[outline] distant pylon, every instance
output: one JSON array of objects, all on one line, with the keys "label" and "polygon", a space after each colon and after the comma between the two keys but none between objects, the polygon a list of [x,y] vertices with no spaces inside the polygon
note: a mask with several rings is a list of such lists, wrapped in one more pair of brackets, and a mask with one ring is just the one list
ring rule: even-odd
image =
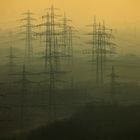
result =
[{"label": "distant pylon", "polygon": [[111,78],[110,82],[111,80],[110,84],[110,88],[111,98],[111,102],[112,104],[116,104],[117,103],[116,94],[116,83],[117,85],[116,79],[118,76],[118,74],[117,76],[115,72],[115,68],[116,67],[112,66],[112,71],[110,77]]},{"label": "distant pylon", "polygon": [[13,71],[13,70],[16,65],[15,66],[14,60],[16,57],[15,55],[14,57],[13,51],[13,47],[10,47],[9,54],[8,59],[9,57],[9,65],[8,63],[9,69],[9,74],[14,72]]}]

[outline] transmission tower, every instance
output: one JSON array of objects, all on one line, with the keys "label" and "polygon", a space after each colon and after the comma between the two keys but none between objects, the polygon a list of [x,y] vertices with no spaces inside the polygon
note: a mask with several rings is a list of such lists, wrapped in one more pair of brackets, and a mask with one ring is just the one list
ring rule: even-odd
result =
[{"label": "transmission tower", "polygon": [[20,128],[22,133],[25,128],[25,119],[24,117],[26,113],[25,110],[26,112],[26,108],[28,108],[27,101],[26,103],[27,98],[27,94],[29,87],[28,88],[29,84],[35,84],[39,82],[35,82],[28,80],[27,75],[34,76],[32,75],[36,75],[37,74],[30,73],[26,71],[26,68],[24,64],[23,67],[23,68],[21,73],[10,74],[10,76],[21,76],[21,80],[12,82],[15,84],[20,84],[21,86],[20,97],[19,102],[20,100],[20,106],[19,104],[20,110],[20,115],[19,113],[20,117]]},{"label": "transmission tower", "polygon": [[[59,21],[63,22],[60,24],[61,29],[62,27],[61,43],[60,41],[61,50],[61,54],[63,58],[64,61],[63,62],[67,64],[71,67],[73,67],[73,30],[74,32],[73,28],[70,23],[73,21],[67,17],[65,12],[64,15],[62,19]],[[73,73],[71,70],[71,76],[70,80],[71,82],[70,86],[72,90],[74,86],[74,84]]]},{"label": "transmission tower", "polygon": [[9,74],[13,72],[14,68],[16,65],[14,61],[17,57],[14,55],[14,53],[13,48],[14,50],[13,46],[14,42],[13,38],[13,34],[11,31],[9,34],[10,41],[9,39],[8,43],[10,47],[9,48],[9,54],[5,57],[8,58],[8,63],[5,65],[8,66],[9,70]]},{"label": "transmission tower", "polygon": [[56,32],[56,26],[58,26],[58,23],[55,22],[55,18],[59,16],[58,15],[56,16],[54,11],[55,11],[56,7],[55,9],[52,5],[52,7],[47,10],[49,10],[46,15],[42,16],[42,19],[45,20],[44,22],[36,26],[41,27],[45,27],[44,31],[40,33],[36,34],[45,38],[45,57],[44,55],[45,61],[44,65],[45,71],[40,73],[41,74],[45,74],[47,77],[46,82],[48,82],[48,84],[49,90],[48,88],[49,96],[48,115],[48,121],[49,123],[55,120],[56,116],[55,103],[55,91],[54,91],[56,87],[56,75],[58,72],[58,65],[59,67],[58,60],[58,37],[56,36],[60,35]]},{"label": "transmission tower", "polygon": [[[38,73],[41,74],[45,74],[47,79],[46,80],[48,86],[49,100],[48,119],[49,123],[55,120],[56,118],[56,98],[55,100],[56,88],[59,86],[56,84],[61,83],[67,83],[67,81],[61,80],[59,79],[62,74],[65,74],[69,72],[67,71],[62,71],[60,67],[62,63],[62,58],[67,57],[65,56],[64,55],[64,32],[59,29],[61,29],[63,24],[62,25],[59,19],[59,18],[63,16],[56,14],[55,10],[58,10],[58,8],[54,8],[52,5],[50,9],[49,7],[47,14],[43,16],[42,17],[44,21],[44,22],[36,26],[40,27],[44,27],[45,29],[40,33],[36,33],[40,36],[43,36],[45,40],[45,57],[44,55],[45,61],[45,72]],[[67,46],[68,42],[65,42],[66,44]]]},{"label": "transmission tower", "polygon": [[92,36],[92,41],[91,41],[87,43],[92,45],[92,63],[95,62],[96,66],[96,83],[98,86],[103,85],[104,81],[104,77],[106,61],[107,61],[107,56],[111,51],[110,46],[115,46],[114,42],[113,44],[112,41],[113,37],[112,33],[112,29],[108,29],[105,25],[105,23],[101,24],[100,21],[98,24],[95,17],[94,20],[94,21],[93,25],[89,25],[92,26],[93,30],[91,33],[89,33],[87,34]]},{"label": "transmission tower", "polygon": [[33,46],[34,34],[35,34],[33,30],[34,25],[31,23],[35,20],[32,16],[35,14],[33,13],[28,10],[25,14],[24,12],[23,14],[25,17],[20,20],[22,21],[26,24],[20,26],[25,29],[23,29],[23,32],[20,32],[25,35],[25,38],[22,39],[25,40],[25,54],[24,58],[25,56],[25,61],[30,63],[33,57]]},{"label": "transmission tower", "polygon": [[73,20],[68,19],[65,13],[64,12],[64,16],[62,20],[59,21],[62,21],[61,28],[62,26],[62,45],[61,43],[62,49],[62,53],[64,57],[70,57],[70,53],[69,55],[70,51],[69,53],[70,42],[71,44],[70,39],[71,35],[70,32],[71,34],[71,29],[69,24],[67,24]]}]

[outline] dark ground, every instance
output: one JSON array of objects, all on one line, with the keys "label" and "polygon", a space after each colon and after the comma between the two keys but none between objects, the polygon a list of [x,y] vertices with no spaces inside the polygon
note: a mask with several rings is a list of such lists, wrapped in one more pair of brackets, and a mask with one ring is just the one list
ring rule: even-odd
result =
[{"label": "dark ground", "polygon": [[[94,103],[90,103],[76,113],[69,119],[67,119],[62,121],[58,121],[48,126],[43,126],[31,131],[31,132],[27,134],[23,134],[24,136],[23,140],[76,140],[92,140],[90,139],[97,140],[136,140],[140,139],[140,105],[125,106],[106,104],[95,105]],[[14,138],[11,140],[22,140],[20,135],[19,137]]]}]

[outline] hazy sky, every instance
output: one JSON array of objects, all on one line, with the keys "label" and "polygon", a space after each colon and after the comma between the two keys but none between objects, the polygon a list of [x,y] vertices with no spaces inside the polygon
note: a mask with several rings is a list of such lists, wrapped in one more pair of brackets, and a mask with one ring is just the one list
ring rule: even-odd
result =
[{"label": "hazy sky", "polygon": [[116,26],[131,26],[137,26],[140,22],[140,17],[139,19],[140,11],[140,0],[0,0],[0,26],[5,26],[3,27],[12,26],[15,20],[19,17],[21,13],[29,9],[38,14],[42,14],[44,9],[51,6],[51,4],[54,4],[54,6],[61,8],[62,12],[65,11],[73,20],[75,24],[79,25],[83,25],[83,26],[91,21],[93,17],[93,15],[97,15],[98,18],[106,21],[109,25]]},{"label": "hazy sky", "polygon": [[81,29],[83,29],[85,26],[93,21],[93,17],[95,14],[100,21],[105,20],[107,24],[110,27],[116,29],[119,34],[117,37],[121,43],[122,44],[119,44],[122,48],[125,47],[127,48],[127,51],[134,53],[140,53],[140,39],[139,41],[140,33],[140,0],[0,0],[0,28],[9,28],[18,26],[14,23],[19,23],[15,21],[22,17],[21,14],[22,13],[28,10],[28,9],[35,13],[37,18],[41,16],[44,12],[45,9],[49,7],[53,4],[56,7],[61,8],[61,13],[66,12],[69,17],[73,20],[73,24]]}]

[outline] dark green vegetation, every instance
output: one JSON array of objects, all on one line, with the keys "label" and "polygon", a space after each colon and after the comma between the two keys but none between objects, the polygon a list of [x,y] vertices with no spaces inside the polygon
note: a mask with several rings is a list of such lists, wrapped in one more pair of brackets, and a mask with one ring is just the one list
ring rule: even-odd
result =
[{"label": "dark green vegetation", "polygon": [[89,139],[98,140],[135,140],[140,139],[140,106],[138,105],[128,106],[124,106],[105,104],[105,103],[98,105],[93,104],[95,103],[91,103],[73,115],[70,119],[66,119],[62,121],[58,121],[53,124],[52,125],[39,127],[38,129],[33,130],[29,133],[28,134],[24,134],[24,138],[22,139],[21,138],[21,136],[11,139],[13,140],[66,140],[91,140]]}]

